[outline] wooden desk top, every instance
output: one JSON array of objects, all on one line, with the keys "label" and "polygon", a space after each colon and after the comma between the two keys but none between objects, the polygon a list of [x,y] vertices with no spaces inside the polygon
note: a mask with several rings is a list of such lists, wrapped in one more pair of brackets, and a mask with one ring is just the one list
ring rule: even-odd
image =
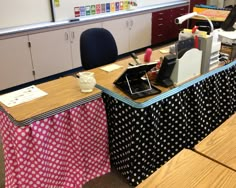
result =
[{"label": "wooden desk top", "polygon": [[[130,57],[126,57],[115,62],[115,64],[121,65],[123,67],[122,68],[115,70],[111,72],[107,72],[99,68],[91,69],[90,71],[95,73],[95,77],[98,85],[99,85],[109,90],[122,96],[126,98],[131,99],[131,98],[126,95],[126,94],[116,87],[113,83],[126,69],[127,68],[129,63],[135,61]],[[159,50],[160,48],[156,49],[153,49],[152,56],[151,55],[152,59],[151,61],[156,61],[160,59],[160,57],[163,57],[167,54],[162,54]],[[135,102],[140,103],[142,103],[152,98],[153,98],[153,96],[149,96],[149,97],[142,98],[135,100]],[[144,53],[139,53],[141,54],[137,54],[137,55],[141,61],[142,62],[144,62]],[[159,86],[158,85],[159,90],[160,88],[162,92],[168,91],[169,89]],[[164,48],[168,49],[169,45],[168,45],[161,47],[161,49]]]},{"label": "wooden desk top", "polygon": [[[163,91],[159,94],[150,96],[134,100],[132,99],[113,84],[113,82],[119,78],[121,74],[125,71],[128,66],[129,63],[135,61],[130,57],[126,57],[115,62],[115,64],[121,65],[123,67],[110,72],[107,72],[100,69],[100,67],[94,69],[88,70],[95,73],[95,77],[97,82],[97,87],[101,89],[106,93],[107,93],[120,100],[136,108],[143,108],[149,106],[149,105],[157,102],[180,91],[185,89],[190,86],[214,74],[219,71],[221,71],[228,68],[227,66],[222,67],[221,66],[222,70],[212,70],[207,73],[196,78],[193,78],[186,82],[179,85],[174,86],[176,87],[167,88],[159,86],[154,86]],[[169,53],[162,53],[161,54],[160,49],[166,49],[168,50],[170,45],[174,43],[172,43],[160,47],[154,48],[152,54],[152,62],[158,62],[156,61],[160,59],[161,56],[163,58],[164,56],[168,54]],[[141,54],[137,54],[137,55],[141,61],[142,62],[144,62],[144,53],[139,53]]]},{"label": "wooden desk top", "polygon": [[180,188],[186,187],[202,188],[217,187],[224,188],[222,187],[229,188],[236,187],[236,173],[232,170],[225,167],[205,157],[204,157],[197,153],[187,149],[184,149],[180,152],[169,161],[140,184],[135,188]]},{"label": "wooden desk top", "polygon": [[204,155],[209,157],[235,170],[236,170],[236,113],[233,115],[221,125],[211,133],[204,139],[198,144],[195,146],[195,150],[203,154]]},{"label": "wooden desk top", "polygon": [[[225,20],[230,12],[229,10],[211,9],[204,8],[194,7],[193,10],[193,12],[197,12],[199,14],[206,16],[212,21],[218,21],[222,22],[225,21]],[[193,19],[206,20],[206,19],[199,17],[196,16],[196,17],[191,18]]]},{"label": "wooden desk top", "polygon": [[48,93],[48,95],[16,106],[10,108],[0,103],[0,104],[5,110],[7,112],[12,116],[14,120],[20,122],[38,115],[49,111],[58,108],[72,103],[76,101],[83,100],[97,94],[100,94],[101,92],[99,89],[95,88],[93,92],[89,93],[84,93],[80,92],[80,89],[77,83],[77,81],[75,77],[71,76],[61,78],[41,84],[37,85],[37,87],[44,91]]}]

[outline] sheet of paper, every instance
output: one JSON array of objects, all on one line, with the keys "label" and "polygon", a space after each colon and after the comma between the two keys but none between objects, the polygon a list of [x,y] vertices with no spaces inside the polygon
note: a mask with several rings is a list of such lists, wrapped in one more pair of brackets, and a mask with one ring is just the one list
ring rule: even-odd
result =
[{"label": "sheet of paper", "polygon": [[160,49],[159,51],[164,54],[171,52],[169,50],[169,48],[162,48],[164,49]]},{"label": "sheet of paper", "polygon": [[5,94],[1,96],[0,97],[0,102],[1,102],[8,107],[12,107],[22,103],[30,101],[43,96],[47,95],[47,93],[43,91],[36,87],[37,86],[32,85],[32,86],[27,87],[16,91]]},{"label": "sheet of paper", "polygon": [[122,67],[122,66],[116,64],[113,64],[109,65],[99,68],[107,72],[109,72],[113,71]]}]

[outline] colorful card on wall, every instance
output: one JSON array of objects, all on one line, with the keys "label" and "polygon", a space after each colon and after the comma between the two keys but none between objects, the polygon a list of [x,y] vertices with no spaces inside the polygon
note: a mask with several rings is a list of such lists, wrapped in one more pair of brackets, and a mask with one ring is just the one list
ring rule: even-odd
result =
[{"label": "colorful card on wall", "polygon": [[91,5],[90,7],[91,11],[90,10],[91,14],[91,15],[95,15],[96,11],[96,9],[95,5]]},{"label": "colorful card on wall", "polygon": [[90,5],[87,5],[86,8],[86,16],[90,15],[91,13]]},{"label": "colorful card on wall", "polygon": [[123,10],[123,1],[120,1],[120,10]]},{"label": "colorful card on wall", "polygon": [[54,3],[55,7],[59,7],[60,5],[60,0],[54,0]]},{"label": "colorful card on wall", "polygon": [[123,1],[123,10],[127,10],[129,5],[128,2],[129,1]]},{"label": "colorful card on wall", "polygon": [[111,12],[115,12],[115,3],[113,2],[111,3],[110,4],[110,10]]},{"label": "colorful card on wall", "polygon": [[101,12],[104,13],[106,12],[106,4],[101,4]]},{"label": "colorful card on wall", "polygon": [[76,17],[80,17],[80,7],[74,7],[75,18]]},{"label": "colorful card on wall", "polygon": [[86,7],[84,6],[80,6],[80,16],[86,16]]},{"label": "colorful card on wall", "polygon": [[101,12],[101,5],[100,4],[96,4],[96,14],[100,14]]},{"label": "colorful card on wall", "polygon": [[120,3],[119,2],[115,2],[115,10],[118,11],[119,11],[120,7]]},{"label": "colorful card on wall", "polygon": [[106,3],[106,12],[110,12],[110,3]]}]

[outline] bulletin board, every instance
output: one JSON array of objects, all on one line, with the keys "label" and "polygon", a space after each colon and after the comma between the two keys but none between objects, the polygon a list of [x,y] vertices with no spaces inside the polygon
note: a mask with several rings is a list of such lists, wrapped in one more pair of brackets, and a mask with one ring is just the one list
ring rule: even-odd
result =
[{"label": "bulletin board", "polygon": [[52,21],[52,16],[51,11],[50,0],[0,0],[0,29],[4,29],[9,27],[13,27],[32,24],[44,22]]}]

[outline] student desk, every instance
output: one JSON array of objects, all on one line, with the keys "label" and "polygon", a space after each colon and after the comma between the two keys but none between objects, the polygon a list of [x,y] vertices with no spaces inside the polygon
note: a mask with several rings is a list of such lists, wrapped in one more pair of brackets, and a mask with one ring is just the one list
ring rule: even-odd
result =
[{"label": "student desk", "polygon": [[196,188],[207,188],[211,187],[230,188],[236,187],[236,173],[230,169],[227,168],[191,150],[184,149],[180,152],[143,182],[135,188],[181,188],[185,187]]},{"label": "student desk", "polygon": [[[170,90],[163,88],[161,94],[136,100],[132,100],[116,87],[113,83],[121,74],[132,60],[129,58],[116,62],[124,67],[111,72],[106,72],[98,68],[92,70],[95,74],[97,82],[97,87],[103,91],[102,97],[104,99],[108,120],[109,142],[111,161],[118,171],[127,179],[129,183],[135,186],[147,177],[163,164],[184,148],[191,148],[216,128],[226,119],[235,112],[236,106],[236,84],[235,80],[236,74],[236,61],[212,71]],[[155,50],[152,55],[152,59],[157,59],[164,54],[159,54],[159,50]],[[139,59],[143,60],[143,55],[141,54]]]},{"label": "student desk", "polygon": [[233,115],[215,130],[198,144],[195,146],[195,150],[200,153],[236,171],[236,111],[234,115]]},{"label": "student desk", "polygon": [[105,109],[100,90],[96,89],[91,93],[81,93],[75,77],[69,76],[38,85],[39,88],[48,93],[48,95],[20,105],[9,108],[3,105],[0,108],[0,131],[3,143],[5,164],[5,186],[10,188],[17,187],[65,187],[69,188],[80,187],[85,183],[91,179],[109,172],[110,170],[110,164],[108,147],[107,124]]}]

